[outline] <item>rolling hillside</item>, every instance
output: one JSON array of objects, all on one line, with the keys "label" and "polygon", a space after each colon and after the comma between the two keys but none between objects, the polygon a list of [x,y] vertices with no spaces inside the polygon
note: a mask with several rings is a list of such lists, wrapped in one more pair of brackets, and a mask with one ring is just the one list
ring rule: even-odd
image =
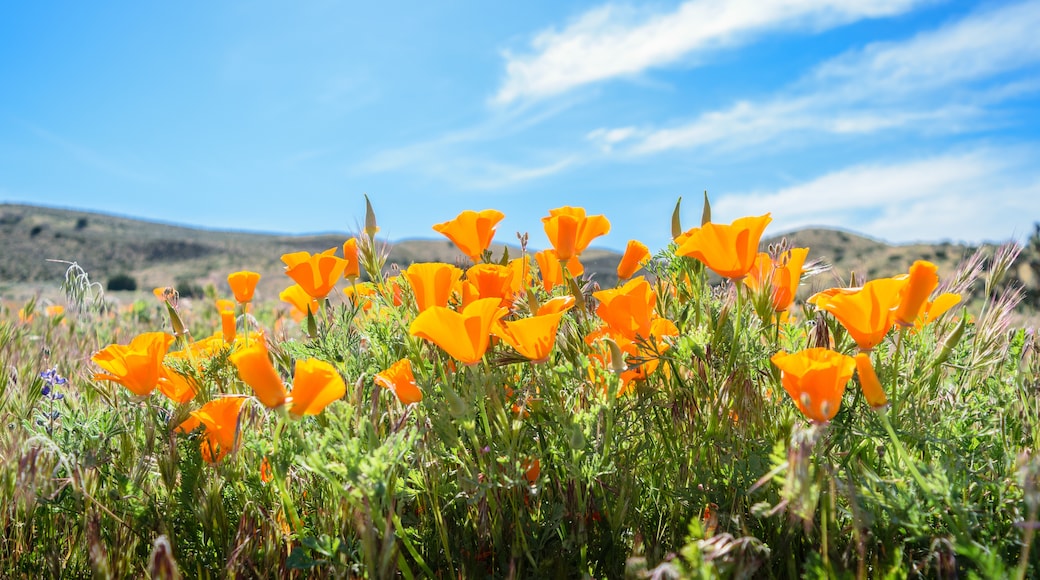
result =
[{"label": "rolling hillside", "polygon": [[[67,265],[47,261],[56,260],[79,263],[95,281],[104,282],[121,273],[133,277],[141,290],[172,284],[183,290],[212,284],[222,292],[226,291],[226,273],[242,269],[257,270],[263,275],[257,293],[261,299],[274,298],[287,284],[280,257],[283,253],[304,250],[314,252],[341,245],[348,233],[293,236],[197,229],[101,214],[26,205],[0,204],[0,298],[17,301],[35,293],[56,293]],[[916,259],[927,259],[940,266],[940,275],[949,274],[974,248],[950,243],[892,245],[844,231],[809,229],[785,234],[790,246],[809,246],[810,258],[832,265],[832,269],[813,278],[807,291],[837,285],[847,280],[850,272],[867,279],[902,272]],[[401,240],[389,247],[389,264],[403,267],[413,262],[432,261],[461,263],[464,259],[447,239]],[[582,255],[587,272],[593,272],[602,285],[614,284],[618,252],[593,249]],[[1035,301],[1040,248],[1027,247],[1016,271],[1028,291],[1027,302]],[[763,247],[779,240],[773,237],[763,242]],[[531,232],[536,240],[540,232]]]}]

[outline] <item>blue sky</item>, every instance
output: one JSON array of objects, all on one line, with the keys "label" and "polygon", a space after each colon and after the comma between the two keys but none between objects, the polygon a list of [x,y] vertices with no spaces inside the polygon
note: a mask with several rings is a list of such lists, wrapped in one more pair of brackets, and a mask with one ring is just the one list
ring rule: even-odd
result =
[{"label": "blue sky", "polygon": [[293,233],[354,231],[364,215],[363,193],[369,194],[388,239],[438,238],[431,226],[467,209],[497,208],[505,213],[496,241],[513,242],[517,231],[528,231],[535,249],[548,245],[539,219],[554,207],[577,204],[611,219],[613,231],[596,245],[620,250],[632,238],[658,249],[668,242],[671,209],[682,195],[684,226],[697,225],[703,190],[712,198],[715,222],[771,212],[769,235],[809,226],[840,227],[888,241],[997,241],[1028,236],[1040,213],[1040,2],[905,0],[691,0],[684,2],[264,2],[19,2],[4,7],[0,36],[0,200],[85,209],[201,227]]}]

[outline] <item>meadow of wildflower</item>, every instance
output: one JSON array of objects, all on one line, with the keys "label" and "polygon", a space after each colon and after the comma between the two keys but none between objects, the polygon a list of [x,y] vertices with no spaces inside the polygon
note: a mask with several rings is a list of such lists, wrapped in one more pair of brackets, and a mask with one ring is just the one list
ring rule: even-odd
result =
[{"label": "meadow of wildflower", "polygon": [[406,577],[471,578],[1032,577],[1040,568],[1033,545],[1040,507],[1040,349],[1032,331],[1012,322],[1023,291],[1006,283],[1021,248],[1012,243],[971,255],[949,276],[925,260],[871,281],[854,279],[803,298],[798,288],[825,269],[807,248],[760,244],[769,214],[715,224],[706,198],[701,223],[684,228],[677,205],[671,222],[672,244],[655,252],[633,239],[617,265],[617,283],[602,287],[583,271],[583,252],[610,229],[610,219],[573,207],[552,208],[512,252],[492,253],[500,211],[467,211],[432,228],[459,248],[459,261],[388,268],[375,213],[368,201],[362,231],[325,252],[281,255],[285,275],[278,301],[255,293],[260,276],[245,263],[204,298],[182,299],[173,288],[155,288],[155,297],[116,307],[78,264],[67,264],[62,299],[3,308],[0,325],[0,575],[7,577]]}]

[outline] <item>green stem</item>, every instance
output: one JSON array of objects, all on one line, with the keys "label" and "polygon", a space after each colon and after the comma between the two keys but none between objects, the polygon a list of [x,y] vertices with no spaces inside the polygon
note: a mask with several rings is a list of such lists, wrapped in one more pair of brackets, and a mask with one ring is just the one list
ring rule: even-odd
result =
[{"label": "green stem", "polygon": [[900,461],[911,473],[915,481],[921,488],[927,492],[931,493],[931,486],[925,479],[909,456],[898,437],[889,420],[887,411],[883,411],[879,412],[879,417],[895,448]]},{"label": "green stem", "polygon": [[742,299],[740,285],[736,279],[732,280],[736,294],[734,311],[733,332],[733,341],[730,347],[728,365],[728,370],[730,374],[735,370],[737,350],[739,350],[738,346],[741,328],[742,316]]}]

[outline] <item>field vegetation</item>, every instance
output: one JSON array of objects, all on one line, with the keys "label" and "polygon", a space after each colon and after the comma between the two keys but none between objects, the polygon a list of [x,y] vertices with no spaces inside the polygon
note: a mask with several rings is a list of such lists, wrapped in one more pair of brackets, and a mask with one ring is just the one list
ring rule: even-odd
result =
[{"label": "field vegetation", "polygon": [[[434,227],[447,241],[386,247],[370,204],[355,236],[295,238],[137,226],[120,218],[5,205],[0,220],[8,249],[1,264],[7,295],[54,278],[52,288],[4,302],[0,323],[0,575],[7,577],[507,577],[711,578],[720,577],[1035,577],[1040,565],[1034,542],[1040,508],[1040,352],[1027,310],[1040,242],[977,248],[947,245],[891,247],[843,233],[800,232],[781,238],[764,236],[769,214],[715,224],[706,197],[699,225],[671,221],[672,244],[654,254],[633,240],[622,255],[588,249],[611,223],[580,208],[557,207],[508,249],[492,243],[501,213],[468,212]],[[105,292],[106,281],[121,274],[135,278],[137,293]],[[544,234],[545,251],[527,247]]]}]

